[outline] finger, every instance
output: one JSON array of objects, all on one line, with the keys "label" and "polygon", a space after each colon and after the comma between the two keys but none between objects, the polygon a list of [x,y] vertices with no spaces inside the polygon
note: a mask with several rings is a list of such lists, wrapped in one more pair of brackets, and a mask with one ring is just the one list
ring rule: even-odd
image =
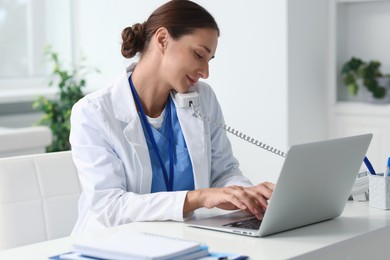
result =
[{"label": "finger", "polygon": [[216,206],[218,208],[225,210],[239,210],[241,209],[237,207],[233,204],[229,202],[225,202],[227,203],[221,203]]},{"label": "finger", "polygon": [[[263,212],[268,206],[268,200],[267,196],[266,196],[261,192],[257,190],[248,190],[248,194],[249,192],[255,199],[259,206],[262,210]],[[270,191],[266,191],[264,192],[268,192]]]},{"label": "finger", "polygon": [[260,205],[261,205],[263,213],[267,208],[268,207],[268,203],[267,199],[263,198],[265,197],[259,197],[261,198],[257,198],[259,199],[257,200]]},{"label": "finger", "polygon": [[272,191],[268,189],[268,188],[261,184],[258,185],[253,187],[248,187],[247,189],[249,194],[250,194],[256,199],[257,203],[261,206],[263,212],[268,206],[268,201],[272,195]]},{"label": "finger", "polygon": [[245,205],[250,212],[251,214],[255,215],[258,219],[262,218],[263,213],[262,215],[263,210],[257,201],[257,199],[250,195],[244,187],[242,187],[232,186],[229,191],[233,193],[238,200],[245,204]]},{"label": "finger", "polygon": [[264,212],[268,205],[267,200],[263,198],[263,196],[259,192],[248,190],[251,188],[240,186],[230,186],[229,188],[233,191],[240,201],[242,201],[247,207],[247,212],[254,215],[259,219],[262,219],[263,215]]},{"label": "finger", "polygon": [[253,187],[249,187],[247,192],[252,196],[258,200],[262,198],[268,200],[272,195],[272,191],[265,187],[260,185]]},{"label": "finger", "polygon": [[273,183],[267,182],[263,182],[265,183],[262,183],[265,187],[272,191],[275,189],[276,185]]},{"label": "finger", "polygon": [[275,185],[271,183],[262,183],[258,185],[257,185],[250,190],[254,190],[259,193],[259,195],[264,197],[268,199],[270,199],[272,195],[273,190],[275,187]]},{"label": "finger", "polygon": [[242,210],[246,210],[248,208],[245,202],[244,202],[236,195],[241,192],[241,187],[237,186],[230,186],[225,188],[224,187],[223,191],[226,197],[224,199],[226,203],[231,203],[238,208]]}]

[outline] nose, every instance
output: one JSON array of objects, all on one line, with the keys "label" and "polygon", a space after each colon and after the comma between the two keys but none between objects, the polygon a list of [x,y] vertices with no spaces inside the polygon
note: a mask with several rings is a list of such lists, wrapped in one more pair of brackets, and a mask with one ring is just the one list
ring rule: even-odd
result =
[{"label": "nose", "polygon": [[207,63],[203,64],[201,68],[198,70],[198,74],[201,78],[206,79],[209,77],[209,65],[210,64]]}]

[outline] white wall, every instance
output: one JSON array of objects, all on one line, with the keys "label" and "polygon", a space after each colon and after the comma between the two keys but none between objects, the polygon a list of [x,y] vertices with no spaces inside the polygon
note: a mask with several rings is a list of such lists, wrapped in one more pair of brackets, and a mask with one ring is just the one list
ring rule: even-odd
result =
[{"label": "white wall", "polygon": [[[322,96],[325,91],[325,64],[323,59],[326,51],[322,49],[325,41],[322,33],[325,14],[320,14],[328,0],[317,0],[315,4],[310,4],[310,0],[291,1],[283,0],[250,0],[242,1],[230,0],[218,1],[196,0],[212,13],[220,27],[221,33],[216,58],[210,65],[210,77],[207,81],[215,90],[224,112],[226,123],[251,136],[283,150],[287,149],[291,142],[302,142],[309,139],[321,139],[326,128],[323,121],[326,117],[322,115],[325,108],[318,108],[318,104],[322,106]],[[76,30],[76,46],[87,58],[88,62],[102,71],[101,75],[92,75],[88,82],[96,88],[102,87],[114,79],[128,62],[120,54],[121,33],[122,29],[135,23],[145,21],[151,12],[165,1],[159,0],[138,1],[128,0],[107,1],[103,0],[74,1],[77,15]],[[253,182],[276,181],[283,159],[244,142],[235,137],[231,138],[235,155],[239,160],[243,171]],[[302,22],[312,24],[306,29],[301,27]],[[308,125],[305,119],[314,120],[315,125]],[[320,24],[319,31],[316,31],[316,23]],[[310,7],[315,12],[310,15]],[[314,34],[302,37],[305,33]],[[314,127],[311,132],[307,126]],[[317,14],[321,18],[317,22]]]},{"label": "white wall", "polygon": [[327,0],[296,0],[292,1],[288,1],[288,107],[288,133],[289,145],[328,139],[327,116],[328,112],[327,107],[327,86],[328,82],[327,75],[328,25],[328,14],[329,4]]},{"label": "white wall", "polygon": [[[286,149],[288,143],[287,136],[287,54],[286,1],[279,0],[275,1],[248,1],[242,2],[234,1],[224,1],[223,9],[218,1],[203,1],[205,5],[215,17],[220,26],[221,32],[219,47],[216,60],[212,62],[212,75],[209,80],[218,96],[225,115],[226,122],[237,129],[263,142],[282,150]],[[235,154],[240,161],[243,172],[255,183],[266,180],[276,181],[283,159],[242,141],[232,135],[231,139]]]}]

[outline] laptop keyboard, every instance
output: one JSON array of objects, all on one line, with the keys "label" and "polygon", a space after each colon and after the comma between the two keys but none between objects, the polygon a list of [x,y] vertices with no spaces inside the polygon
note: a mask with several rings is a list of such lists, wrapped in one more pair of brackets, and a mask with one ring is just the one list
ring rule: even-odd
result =
[{"label": "laptop keyboard", "polygon": [[257,219],[258,218],[253,217],[253,218],[246,219],[241,221],[234,222],[223,225],[223,226],[232,227],[236,227],[240,228],[249,229],[258,230],[260,226],[262,221]]}]

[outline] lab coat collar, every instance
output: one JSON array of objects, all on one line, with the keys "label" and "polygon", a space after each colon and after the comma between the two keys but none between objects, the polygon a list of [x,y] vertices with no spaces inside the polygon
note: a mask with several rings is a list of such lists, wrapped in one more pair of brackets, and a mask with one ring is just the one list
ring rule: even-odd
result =
[{"label": "lab coat collar", "polygon": [[133,117],[137,117],[137,109],[133,101],[134,99],[129,85],[128,78],[136,67],[136,63],[134,63],[129,66],[123,72],[112,88],[112,102],[115,115],[117,119],[124,122],[129,123],[135,118]]},{"label": "lab coat collar", "polygon": [[143,194],[150,193],[151,189],[152,179],[152,167],[148,148],[140,119],[137,115],[126,127],[123,131],[125,137],[130,146],[132,146],[135,151],[133,155],[136,159],[135,161],[139,164],[135,167],[140,173],[140,182],[138,187],[136,188],[138,193]]},{"label": "lab coat collar", "polygon": [[152,168],[146,140],[141,123],[130,87],[128,79],[137,64],[133,63],[123,72],[118,80],[114,85],[112,89],[112,101],[115,117],[119,120],[127,124],[127,125],[123,131],[124,136],[129,144],[133,148],[135,152],[133,155],[136,159],[137,164],[135,167],[140,173],[140,183],[136,190],[138,193],[143,194],[150,193],[152,180]]}]

